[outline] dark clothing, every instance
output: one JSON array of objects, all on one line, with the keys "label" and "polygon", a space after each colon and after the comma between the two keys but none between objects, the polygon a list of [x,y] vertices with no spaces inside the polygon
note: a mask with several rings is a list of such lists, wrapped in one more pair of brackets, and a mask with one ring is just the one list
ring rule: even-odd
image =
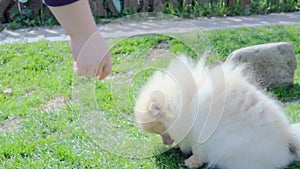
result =
[{"label": "dark clothing", "polygon": [[62,6],[70,4],[79,0],[43,0],[46,5],[49,6],[57,6],[55,7],[59,6]]}]

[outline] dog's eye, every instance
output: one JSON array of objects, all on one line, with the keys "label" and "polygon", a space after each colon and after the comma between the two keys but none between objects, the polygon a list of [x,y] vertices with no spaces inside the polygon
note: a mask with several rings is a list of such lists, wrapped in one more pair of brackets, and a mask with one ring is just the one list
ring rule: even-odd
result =
[{"label": "dog's eye", "polygon": [[154,117],[159,116],[162,112],[161,108],[159,107],[160,106],[154,103],[150,103],[149,107],[149,111],[151,112]]},{"label": "dog's eye", "polygon": [[155,105],[155,106],[152,107],[156,110],[160,110],[160,108],[159,107]]},{"label": "dog's eye", "polygon": [[149,107],[151,111],[156,111],[160,110],[160,107],[157,105],[152,103],[151,102]]}]

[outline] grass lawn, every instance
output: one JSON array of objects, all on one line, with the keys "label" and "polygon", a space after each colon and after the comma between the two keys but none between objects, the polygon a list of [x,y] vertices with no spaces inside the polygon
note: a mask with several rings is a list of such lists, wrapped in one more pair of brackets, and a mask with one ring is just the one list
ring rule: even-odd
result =
[{"label": "grass lawn", "polygon": [[[132,108],[137,87],[141,86],[151,72],[155,70],[155,66],[159,67],[166,64],[166,59],[159,55],[167,55],[172,56],[177,53],[187,53],[191,55],[196,55],[197,51],[193,51],[183,43],[167,36],[145,36],[126,39],[121,41],[111,40],[114,45],[111,50],[114,62],[113,75],[107,80],[101,82],[93,80],[84,79],[73,76],[73,61],[67,42],[41,42],[26,44],[9,44],[0,46],[0,168],[152,168],[182,168],[182,162],[185,158],[176,150],[172,149],[168,150],[161,145],[160,141],[155,135],[142,133],[132,124]],[[214,60],[224,60],[228,54],[237,49],[248,46],[271,42],[287,41],[292,43],[296,53],[298,65],[300,65],[300,24],[285,26],[274,26],[251,28],[244,28],[203,32],[211,41],[215,53]],[[276,98],[284,103],[285,110],[292,122],[300,122],[300,67],[298,66],[295,74],[295,84],[290,87],[269,88]],[[300,162],[289,165],[289,169],[299,169]],[[97,107],[104,112],[89,112]],[[196,37],[190,36],[190,41],[194,41]],[[153,60],[160,61],[152,65]],[[84,83],[88,86],[80,86]],[[125,134],[126,139],[122,139]],[[142,70],[135,74],[138,70]]]}]

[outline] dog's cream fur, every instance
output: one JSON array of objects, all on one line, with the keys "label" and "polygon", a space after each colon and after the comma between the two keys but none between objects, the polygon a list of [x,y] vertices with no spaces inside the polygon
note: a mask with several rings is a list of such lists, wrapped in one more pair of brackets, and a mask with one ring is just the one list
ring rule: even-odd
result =
[{"label": "dog's cream fur", "polygon": [[287,117],[278,103],[257,88],[253,85],[249,83],[242,73],[243,68],[233,66],[228,62],[210,69],[203,66],[201,61],[195,66],[185,57],[173,60],[165,70],[156,72],[141,91],[137,99],[134,110],[136,121],[143,130],[156,133],[162,135],[165,144],[177,144],[184,153],[192,152],[193,155],[185,161],[186,165],[192,168],[202,166],[205,162],[210,166],[216,166],[226,169],[278,169],[284,167],[294,160],[300,160],[300,124],[295,124],[291,125]]}]

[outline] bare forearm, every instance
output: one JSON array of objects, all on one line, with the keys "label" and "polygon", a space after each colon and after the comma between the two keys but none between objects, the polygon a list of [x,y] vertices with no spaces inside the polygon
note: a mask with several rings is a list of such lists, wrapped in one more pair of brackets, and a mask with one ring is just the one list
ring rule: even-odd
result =
[{"label": "bare forearm", "polygon": [[91,35],[97,31],[97,27],[91,12],[88,1],[86,0],[79,0],[79,1],[69,4],[65,6],[56,6],[58,7],[49,6],[50,9],[61,25],[65,30],[71,37],[72,38],[76,38],[80,36],[84,36]]},{"label": "bare forearm", "polygon": [[55,0],[46,0],[45,3],[52,3],[53,6],[49,5],[49,8],[53,14],[70,37],[70,45],[72,53],[74,57],[74,68],[75,72],[79,75],[88,77],[95,76],[99,79],[103,79],[110,74],[112,65],[111,57],[109,52],[109,48],[102,36],[97,31],[97,27],[90,9],[89,2],[88,0],[67,0],[63,1]]}]

